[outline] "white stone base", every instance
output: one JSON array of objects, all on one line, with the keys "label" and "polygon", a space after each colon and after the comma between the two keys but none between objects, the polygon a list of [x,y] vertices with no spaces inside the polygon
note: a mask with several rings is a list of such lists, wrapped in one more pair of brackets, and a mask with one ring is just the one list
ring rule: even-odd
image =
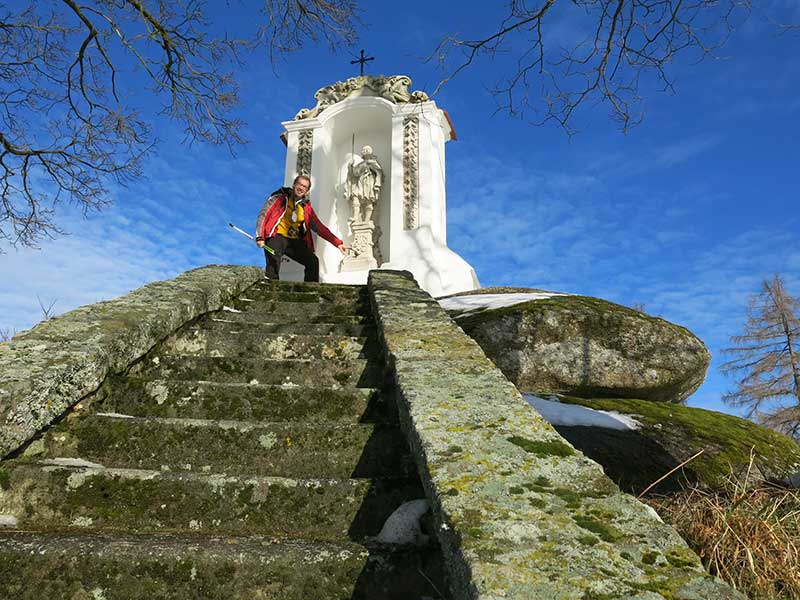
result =
[{"label": "white stone base", "polygon": [[360,257],[353,257],[347,256],[341,263],[340,268],[341,272],[369,271],[378,267],[377,262],[374,258],[362,256]]},{"label": "white stone base", "polygon": [[402,270],[410,271],[414,276],[419,286],[433,296],[437,297],[480,288],[477,276],[473,268],[460,256],[445,246],[434,246],[426,256],[418,257],[410,256],[381,265],[381,269]]},{"label": "white stone base", "polygon": [[356,271],[335,273],[321,274],[320,279],[322,283],[329,283],[355,285],[366,285],[369,271],[365,270],[366,271]]}]

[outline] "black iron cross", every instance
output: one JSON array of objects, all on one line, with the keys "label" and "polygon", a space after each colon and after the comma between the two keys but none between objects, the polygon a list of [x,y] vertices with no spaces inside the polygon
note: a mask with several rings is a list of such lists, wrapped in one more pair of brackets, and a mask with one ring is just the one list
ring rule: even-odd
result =
[{"label": "black iron cross", "polygon": [[365,57],[365,53],[363,49],[361,49],[360,54],[360,59],[350,61],[350,64],[354,64],[359,63],[360,65],[360,75],[363,76],[364,74],[364,63],[374,60],[374,57]]}]

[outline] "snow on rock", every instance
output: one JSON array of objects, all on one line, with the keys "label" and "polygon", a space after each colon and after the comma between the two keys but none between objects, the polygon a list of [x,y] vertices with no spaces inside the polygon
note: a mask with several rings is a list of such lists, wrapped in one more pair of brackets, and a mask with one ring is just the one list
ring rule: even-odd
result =
[{"label": "snow on rock", "polygon": [[440,299],[439,303],[447,312],[457,312],[457,317],[483,310],[502,308],[534,300],[545,299],[556,296],[566,296],[570,294],[550,292],[527,292],[525,293],[487,294],[463,295]]},{"label": "snow on rock", "polygon": [[74,467],[79,467],[95,469],[104,469],[105,467],[101,464],[96,463],[78,458],[60,458],[47,459],[42,462],[47,465]]},{"label": "snow on rock", "polygon": [[223,305],[222,310],[225,311],[233,313],[240,313],[243,312],[239,310],[231,307],[225,306],[224,307]]},{"label": "snow on rock", "polygon": [[135,419],[136,417],[120,413],[110,412],[100,412],[95,414],[97,416],[110,418],[125,419]]},{"label": "snow on rock", "polygon": [[376,539],[377,541],[389,544],[408,544],[423,545],[427,543],[429,537],[421,532],[420,519],[430,508],[426,499],[418,499],[403,503],[388,517]]},{"label": "snow on rock", "polygon": [[552,399],[547,400],[528,393],[522,393],[525,400],[542,415],[542,417],[552,425],[571,426],[588,426],[621,430],[635,430],[641,427],[641,423],[630,417],[614,411],[599,411],[584,406],[562,403]]},{"label": "snow on rock", "polygon": [[18,520],[16,516],[12,515],[0,515],[0,528],[15,528],[18,524]]}]

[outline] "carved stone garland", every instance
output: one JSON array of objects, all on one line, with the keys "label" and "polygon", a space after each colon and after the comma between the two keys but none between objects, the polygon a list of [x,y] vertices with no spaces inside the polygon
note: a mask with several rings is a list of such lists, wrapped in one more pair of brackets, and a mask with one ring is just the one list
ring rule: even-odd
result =
[{"label": "carved stone garland", "polygon": [[403,122],[403,184],[404,230],[417,229],[418,223],[419,199],[419,125],[417,116],[407,116]]},{"label": "carved stone garland", "polygon": [[299,132],[297,161],[296,166],[296,171],[298,175],[310,176],[312,163],[313,141],[313,129],[304,129]]}]

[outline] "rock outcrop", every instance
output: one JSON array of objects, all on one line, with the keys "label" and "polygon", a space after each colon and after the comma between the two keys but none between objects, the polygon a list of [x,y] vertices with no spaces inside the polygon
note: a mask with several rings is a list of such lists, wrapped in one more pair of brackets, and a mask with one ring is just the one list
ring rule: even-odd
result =
[{"label": "rock outcrop", "polygon": [[590,410],[618,413],[639,425],[634,429],[604,427],[602,418],[594,419],[595,425],[551,421],[557,431],[575,447],[603,466],[606,473],[624,490],[638,494],[661,477],[703,449],[701,454],[653,488],[653,493],[668,493],[689,485],[717,491],[724,489],[732,478],[741,483],[746,477],[753,481],[771,480],[778,481],[786,480],[800,469],[800,447],[785,436],[741,418],[704,409],[632,399],[586,399],[574,397],[559,397],[560,403],[584,407]]},{"label": "rock outcrop", "polygon": [[[487,355],[520,390],[557,393],[584,397],[621,397],[680,403],[695,391],[703,381],[710,361],[710,354],[702,341],[685,328],[629,308],[596,298],[573,295],[554,294],[545,297],[500,308],[466,311],[452,308],[449,313],[469,336],[475,339]],[[512,292],[542,292],[520,288],[486,288],[472,294],[506,294]]]}]

